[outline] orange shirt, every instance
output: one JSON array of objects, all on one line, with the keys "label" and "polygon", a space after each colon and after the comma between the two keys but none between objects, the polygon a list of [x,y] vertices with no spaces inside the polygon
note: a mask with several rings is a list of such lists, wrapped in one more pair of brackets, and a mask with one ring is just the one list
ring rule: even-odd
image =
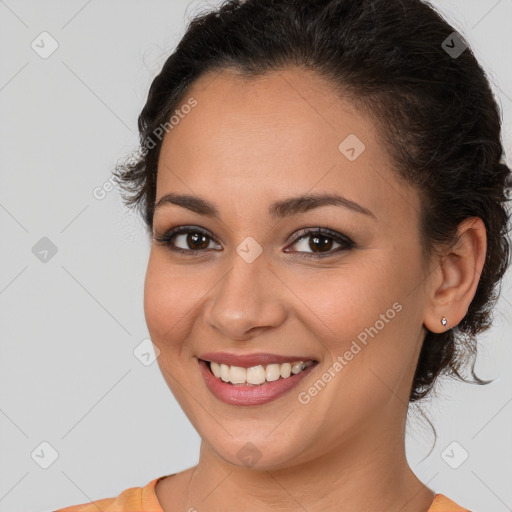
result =
[{"label": "orange shirt", "polygon": [[[152,480],[143,487],[133,487],[125,490],[115,498],[106,498],[87,503],[72,506],[53,511],[56,512],[164,512],[155,493],[155,488],[157,481],[171,475],[165,475]],[[442,494],[436,494],[433,502],[427,512],[470,512],[469,510],[458,505]]]}]

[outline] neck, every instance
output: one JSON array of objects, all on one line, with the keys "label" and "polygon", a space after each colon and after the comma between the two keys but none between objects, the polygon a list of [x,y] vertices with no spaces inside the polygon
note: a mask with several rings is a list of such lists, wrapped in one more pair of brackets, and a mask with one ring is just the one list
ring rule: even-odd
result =
[{"label": "neck", "polygon": [[261,470],[233,465],[218,457],[203,440],[201,444],[199,464],[188,471],[189,478],[183,498],[183,510],[236,511],[241,509],[278,511],[285,512],[303,510],[310,512],[369,510],[411,512],[427,512],[436,494],[419,481],[408,465],[405,454],[404,431],[402,436],[396,436],[396,430],[372,427],[374,431],[370,433],[364,428],[341,445],[329,449],[327,453],[303,463],[276,470]]}]

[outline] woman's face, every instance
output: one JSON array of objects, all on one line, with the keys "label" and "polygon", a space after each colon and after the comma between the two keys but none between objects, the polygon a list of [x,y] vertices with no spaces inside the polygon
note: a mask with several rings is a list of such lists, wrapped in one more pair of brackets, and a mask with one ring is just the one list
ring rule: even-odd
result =
[{"label": "woman's face", "polygon": [[[262,468],[278,468],[312,459],[349,445],[370,450],[385,443],[402,443],[402,429],[413,377],[424,332],[422,323],[426,300],[427,270],[422,262],[418,225],[419,203],[417,192],[396,179],[389,156],[370,120],[334,94],[320,77],[292,68],[257,79],[244,79],[231,72],[205,75],[195,83],[182,103],[194,106],[182,108],[162,144],[158,169],[156,203],[168,194],[192,196],[213,205],[218,215],[206,214],[166,201],[154,211],[154,235],[161,236],[177,225],[190,228],[190,233],[178,233],[167,245],[152,243],[145,283],[144,306],[150,337],[160,352],[158,362],[167,384],[207,446],[224,460],[241,466],[251,460]],[[258,386],[235,386],[211,375],[206,380],[199,359],[211,352],[221,352],[220,362],[234,363],[227,355],[272,354],[266,363],[300,359],[316,361],[303,374],[292,375],[293,386],[286,382],[287,365],[272,366],[268,375],[279,380]],[[278,207],[272,205],[304,196],[327,195],[337,195],[347,200],[336,203],[306,201]],[[261,369],[246,370],[253,362],[241,360],[231,375],[261,377]],[[206,383],[215,378],[214,393]],[[173,252],[172,247],[180,248],[187,253]],[[330,231],[318,234],[318,228]]]}]

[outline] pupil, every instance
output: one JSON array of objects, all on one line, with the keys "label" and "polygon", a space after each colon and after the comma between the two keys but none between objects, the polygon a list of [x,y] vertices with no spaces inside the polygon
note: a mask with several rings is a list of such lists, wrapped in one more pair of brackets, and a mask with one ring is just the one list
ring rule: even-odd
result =
[{"label": "pupil", "polygon": [[[320,248],[324,248],[327,246],[328,250],[332,245],[332,240],[328,237],[323,236],[325,237],[311,237],[311,241],[309,245],[311,249],[319,248],[313,244],[317,244],[321,246]],[[321,241],[325,243],[323,243],[319,242]]]},{"label": "pupil", "polygon": [[[206,236],[202,234],[195,233],[193,234],[189,234],[187,242],[189,243],[189,246],[192,245],[192,249],[195,249],[206,248],[208,245],[207,237]],[[202,237],[202,242],[203,243],[199,242],[199,246],[196,246],[198,239],[201,239]]]}]

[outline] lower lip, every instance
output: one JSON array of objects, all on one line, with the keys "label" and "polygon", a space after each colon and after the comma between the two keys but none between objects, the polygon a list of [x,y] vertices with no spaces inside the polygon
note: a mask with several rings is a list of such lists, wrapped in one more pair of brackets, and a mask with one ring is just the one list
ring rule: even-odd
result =
[{"label": "lower lip", "polygon": [[278,380],[255,386],[247,385],[234,385],[223,381],[213,375],[209,368],[209,364],[202,360],[198,359],[199,364],[203,377],[208,388],[215,397],[225,403],[232,405],[242,405],[244,406],[264,404],[276,399],[290,391],[317,366],[317,362],[306,368],[301,372],[286,378],[279,378]]}]

